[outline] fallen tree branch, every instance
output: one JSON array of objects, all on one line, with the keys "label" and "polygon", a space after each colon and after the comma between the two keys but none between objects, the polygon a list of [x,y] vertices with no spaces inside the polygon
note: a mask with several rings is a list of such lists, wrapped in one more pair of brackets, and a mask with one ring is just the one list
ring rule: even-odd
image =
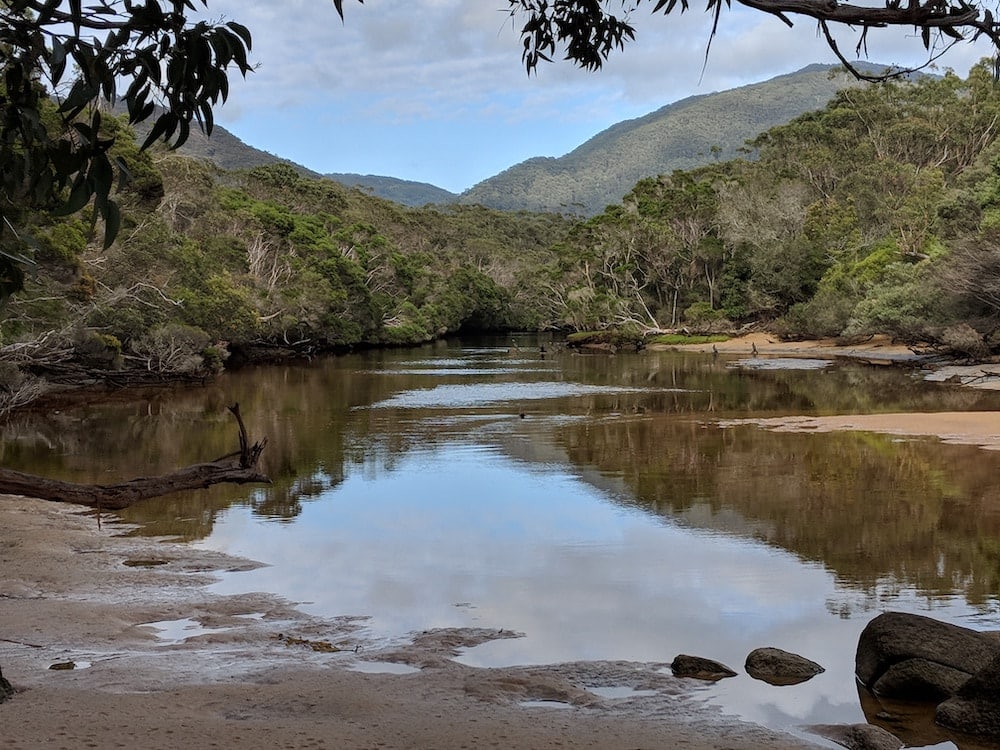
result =
[{"label": "fallen tree branch", "polygon": [[222,483],[246,484],[251,483],[271,483],[270,478],[257,470],[257,462],[266,444],[266,438],[251,445],[237,403],[228,409],[236,417],[239,428],[240,450],[210,462],[191,465],[160,476],[136,478],[122,483],[103,485],[88,485],[47,478],[7,469],[0,468],[0,493],[33,497],[56,502],[64,502],[96,508],[100,510],[120,510],[143,500],[185,490],[200,489]]}]

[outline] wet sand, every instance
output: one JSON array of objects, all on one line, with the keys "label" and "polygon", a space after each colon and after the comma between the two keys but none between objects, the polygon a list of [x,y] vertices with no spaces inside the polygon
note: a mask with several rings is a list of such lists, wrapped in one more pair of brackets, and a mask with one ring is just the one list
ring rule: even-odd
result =
[{"label": "wet sand", "polygon": [[[430,631],[396,643],[366,643],[362,620],[316,620],[271,595],[213,596],[206,588],[214,571],[246,569],[256,564],[169,541],[121,536],[125,529],[68,507],[37,500],[0,495],[0,670],[19,692],[0,706],[0,725],[5,749],[145,748],[149,750],[184,748],[434,748],[442,750],[465,748],[790,748],[810,746],[805,740],[739,722],[692,694],[690,682],[672,677],[667,664],[675,654],[664,654],[665,664],[605,662],[483,670],[459,664],[450,658],[466,646],[514,634],[491,630]],[[631,687],[644,691],[641,698],[607,699],[587,687]],[[157,630],[142,623],[183,620],[200,631]],[[383,669],[386,662],[405,674],[360,672],[358,668]],[[73,662],[75,669],[50,669]]]}]

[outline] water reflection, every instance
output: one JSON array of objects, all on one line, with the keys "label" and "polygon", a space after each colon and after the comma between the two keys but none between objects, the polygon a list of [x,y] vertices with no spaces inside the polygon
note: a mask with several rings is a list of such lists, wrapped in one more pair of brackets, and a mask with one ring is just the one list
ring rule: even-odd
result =
[{"label": "water reflection", "polygon": [[865,720],[852,677],[855,640],[871,615],[886,608],[918,611],[980,629],[1000,627],[997,598],[1000,587],[1000,452],[861,433],[775,434],[748,425],[722,429],[716,422],[731,417],[920,410],[997,409],[998,394],[924,384],[907,371],[853,366],[732,368],[725,357],[650,352],[625,356],[541,355],[524,343],[515,353],[502,346],[436,345],[409,352],[375,352],[295,365],[229,373],[204,388],[148,392],[137,399],[103,400],[55,413],[26,414],[4,428],[1,456],[6,466],[82,481],[108,481],[170,469],[230,452],[237,434],[225,406],[238,400],[252,435],[270,438],[263,465],[276,484],[256,489],[219,487],[142,504],[123,514],[150,533],[172,535],[267,562],[271,566],[225,577],[217,591],[273,590],[317,614],[366,616],[371,637],[392,640],[416,629],[466,625],[520,629],[526,638],[493,642],[465,652],[462,661],[479,666],[609,658],[669,662],[678,652],[708,656],[739,670],[752,648],[776,645],[819,661],[828,671],[802,686],[775,688],[742,676],[704,688],[706,698],[749,719],[777,727]]}]

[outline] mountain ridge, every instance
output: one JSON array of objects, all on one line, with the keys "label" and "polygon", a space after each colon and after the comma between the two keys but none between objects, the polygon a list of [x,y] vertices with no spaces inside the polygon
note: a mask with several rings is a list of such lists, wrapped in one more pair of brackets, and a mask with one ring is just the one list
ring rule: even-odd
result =
[{"label": "mountain ridge", "polygon": [[[839,66],[815,63],[792,72],[740,87],[685,97],[642,116],[614,123],[561,157],[535,156],[514,165],[458,194],[432,184],[388,176],[347,173],[322,173],[249,145],[217,124],[210,139],[195,128],[180,153],[208,160],[226,170],[276,163],[288,164],[304,176],[325,178],[413,208],[433,204],[478,204],[493,209],[541,211],[590,216],[621,200],[640,179],[742,156],[746,142],[774,125],[783,124],[810,110],[822,108],[841,87],[864,85]],[[886,70],[885,66],[858,63],[866,72]]]},{"label": "mountain ridge", "polygon": [[825,105],[839,89],[853,85],[865,85],[836,65],[812,64],[792,73],[731,89],[686,97],[640,117],[616,123],[561,157],[534,157],[513,166],[465,191],[458,200],[463,203],[477,203],[499,209],[557,211],[592,215],[621,200],[641,178],[704,165],[714,159],[726,160],[740,156],[745,143],[765,130]]}]

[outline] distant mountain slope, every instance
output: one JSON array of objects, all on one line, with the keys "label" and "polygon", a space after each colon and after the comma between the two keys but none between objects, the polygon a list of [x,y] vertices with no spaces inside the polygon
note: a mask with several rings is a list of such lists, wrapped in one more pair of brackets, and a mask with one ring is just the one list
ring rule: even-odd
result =
[{"label": "distant mountain slope", "polygon": [[520,209],[569,212],[592,215],[621,200],[641,178],[699,166],[714,159],[727,160],[736,157],[746,141],[773,126],[784,123],[805,112],[823,107],[839,89],[861,84],[834,65],[811,65],[797,72],[731,90],[686,98],[638,119],[620,122],[595,136],[576,149],[560,158],[540,157],[527,160],[477,184],[460,196],[459,202],[510,210]]},{"label": "distant mountain slope", "polygon": [[[199,128],[191,127],[189,140],[178,150],[184,155],[204,159],[225,170],[235,170],[276,163],[288,164],[304,176],[316,178],[324,177],[406,206],[419,207],[429,204],[447,204],[456,202],[457,195],[434,185],[388,177],[342,173],[322,175],[299,164],[249,145],[223,127],[216,124],[211,137],[206,137]],[[140,141],[149,132],[151,121],[134,126]]]},{"label": "distant mountain slope", "polygon": [[437,186],[427,183],[398,179],[392,177],[346,173],[330,173],[323,176],[350,187],[357,187],[374,195],[406,206],[421,207],[430,204],[447,204],[456,202],[458,195]]},{"label": "distant mountain slope", "polygon": [[[502,210],[533,210],[592,215],[621,200],[641,178],[737,157],[745,142],[772,126],[784,123],[805,112],[823,107],[840,88],[862,84],[833,65],[812,65],[793,73],[732,90],[695,96],[668,105],[648,115],[611,126],[561,158],[534,157],[481,182],[459,196],[431,184],[383,176],[337,173],[322,175],[296,163],[248,145],[218,124],[209,139],[196,127],[180,153],[208,160],[227,171],[274,163],[288,163],[304,176],[328,178],[409,207],[451,203],[478,204]],[[870,72],[883,70],[880,66],[862,63],[857,66]],[[135,127],[141,139],[148,132],[149,122]]]},{"label": "distant mountain slope", "polygon": [[[207,137],[198,127],[192,126],[189,138],[178,151],[183,155],[206,160],[225,170],[235,170],[276,163],[288,164],[304,176],[317,178],[322,175],[301,165],[249,145],[219,125],[214,125],[211,137]],[[146,137],[152,125],[152,121],[147,121],[133,126],[140,141]]]}]

